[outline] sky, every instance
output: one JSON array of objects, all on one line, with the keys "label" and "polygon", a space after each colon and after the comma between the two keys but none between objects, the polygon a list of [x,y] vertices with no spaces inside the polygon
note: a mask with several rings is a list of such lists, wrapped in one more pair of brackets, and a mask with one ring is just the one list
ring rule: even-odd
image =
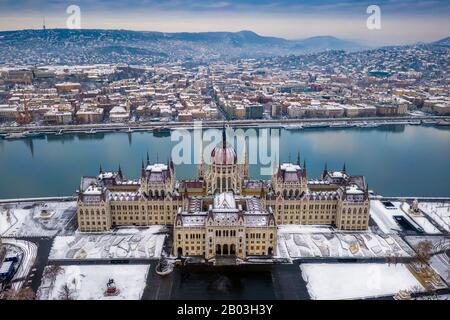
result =
[{"label": "sky", "polygon": [[[370,1],[352,0],[335,1],[331,0],[218,0],[132,0],[128,1],[98,0],[0,0],[0,30],[38,29],[42,28],[44,17],[47,28],[65,28],[68,17],[66,10],[69,5],[79,5],[81,13],[81,28],[118,29],[172,32],[235,31],[250,30],[262,35],[282,37],[289,39],[301,39],[313,36],[330,35],[368,45],[406,44],[420,42],[429,42],[450,36],[450,0],[374,0]],[[379,5],[381,12],[381,30],[369,30],[365,24],[370,15],[366,12],[368,5]]]}]

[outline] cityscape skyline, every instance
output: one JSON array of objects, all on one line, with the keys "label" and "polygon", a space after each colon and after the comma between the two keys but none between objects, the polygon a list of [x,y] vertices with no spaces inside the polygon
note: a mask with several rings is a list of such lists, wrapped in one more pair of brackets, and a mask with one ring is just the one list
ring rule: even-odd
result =
[{"label": "cityscape skyline", "polygon": [[[373,3],[358,0],[336,3],[327,0],[317,1],[289,1],[285,0],[271,1],[194,1],[134,1],[123,3],[115,3],[108,0],[94,1],[78,1],[74,3],[56,0],[30,1],[21,0],[17,1],[3,1],[0,5],[0,31],[42,28],[45,19],[46,28],[65,28],[68,15],[65,11],[69,5],[78,5],[81,10],[81,29],[123,29],[141,31],[182,32],[202,32],[250,30],[263,35],[280,37],[292,40],[324,35],[328,35],[355,41],[370,46],[405,44],[434,41],[447,37],[450,26],[449,12],[450,4],[446,1],[380,1]],[[369,30],[365,24],[370,15],[366,11],[369,5],[379,5],[381,12],[381,30]]]}]

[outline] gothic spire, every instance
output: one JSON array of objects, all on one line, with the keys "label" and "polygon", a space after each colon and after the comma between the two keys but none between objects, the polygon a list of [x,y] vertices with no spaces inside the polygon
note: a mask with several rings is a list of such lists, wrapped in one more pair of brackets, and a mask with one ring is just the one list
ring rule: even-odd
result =
[{"label": "gothic spire", "polygon": [[103,172],[102,165],[100,164],[99,170],[99,174],[102,174]]},{"label": "gothic spire", "polygon": [[119,162],[118,173],[121,178],[123,177],[120,163]]},{"label": "gothic spire", "polygon": [[344,162],[342,171],[345,173],[346,173],[346,163]]},{"label": "gothic spire", "polygon": [[298,151],[297,158],[297,163],[295,164],[300,165],[300,151]]},{"label": "gothic spire", "polygon": [[222,146],[224,150],[226,147],[226,134],[225,123],[223,123],[222,134]]}]

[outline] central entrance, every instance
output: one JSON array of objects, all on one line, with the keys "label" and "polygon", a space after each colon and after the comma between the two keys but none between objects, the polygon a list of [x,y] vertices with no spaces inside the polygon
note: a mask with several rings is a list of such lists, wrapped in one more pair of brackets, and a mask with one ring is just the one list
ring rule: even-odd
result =
[{"label": "central entrance", "polygon": [[226,256],[235,255],[236,253],[236,248],[235,244],[216,244],[215,250],[215,254],[217,255]]}]

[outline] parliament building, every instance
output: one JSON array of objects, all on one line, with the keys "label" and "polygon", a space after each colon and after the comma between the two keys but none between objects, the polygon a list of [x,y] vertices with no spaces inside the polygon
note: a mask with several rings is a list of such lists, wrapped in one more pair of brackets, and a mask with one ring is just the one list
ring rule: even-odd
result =
[{"label": "parliament building", "polygon": [[277,224],[333,225],[339,230],[367,230],[369,221],[369,195],[364,176],[349,176],[344,165],[342,171],[328,171],[326,166],[320,180],[308,180],[306,163],[301,164],[298,156],[296,163],[284,163],[278,166],[270,180],[253,180],[249,177],[247,160],[238,163],[235,150],[227,142],[224,130],[221,143],[214,148],[208,166],[201,161],[198,167],[198,176],[196,180],[180,181],[176,179],[176,169],[171,160],[166,163],[151,163],[147,157],[146,163],[142,162],[140,178],[136,180],[126,180],[120,167],[117,172],[106,172],[101,169],[98,176],[83,177],[78,192],[77,214],[79,230],[85,232],[97,232],[106,231],[118,226],[173,225],[173,254],[179,256],[199,256],[210,259],[220,256],[233,256],[242,259],[252,256],[277,256]]}]

